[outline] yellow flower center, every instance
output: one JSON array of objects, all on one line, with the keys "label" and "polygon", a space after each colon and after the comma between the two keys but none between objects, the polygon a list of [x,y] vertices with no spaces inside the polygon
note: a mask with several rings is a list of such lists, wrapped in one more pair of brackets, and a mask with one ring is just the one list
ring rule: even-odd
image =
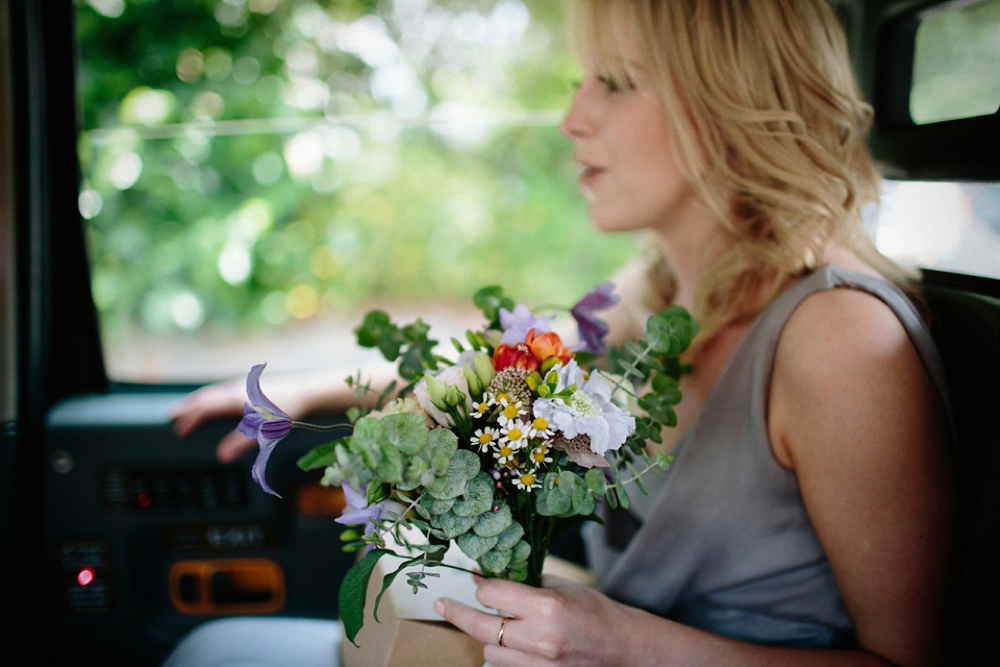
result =
[{"label": "yellow flower center", "polygon": [[543,462],[546,455],[546,448],[538,448],[532,451],[532,458],[537,462]]},{"label": "yellow flower center", "polygon": [[518,416],[519,412],[519,404],[510,404],[505,407],[504,412],[504,416],[509,419],[512,419]]},{"label": "yellow flower center", "polygon": [[522,431],[518,428],[510,428],[507,434],[509,439],[514,441],[522,439]]},{"label": "yellow flower center", "polygon": [[521,482],[526,486],[534,485],[535,480],[534,474],[529,473],[525,473],[521,478]]},{"label": "yellow flower center", "polygon": [[501,457],[508,457],[512,455],[513,453],[513,449],[507,446],[503,446],[505,447],[501,447],[500,451]]},{"label": "yellow flower center", "polygon": [[538,430],[542,430],[543,431],[547,429],[548,425],[547,419],[543,417],[536,417],[533,422],[533,427]]},{"label": "yellow flower center", "polygon": [[492,442],[493,438],[492,434],[487,432],[480,435],[479,440],[480,444],[487,444]]}]

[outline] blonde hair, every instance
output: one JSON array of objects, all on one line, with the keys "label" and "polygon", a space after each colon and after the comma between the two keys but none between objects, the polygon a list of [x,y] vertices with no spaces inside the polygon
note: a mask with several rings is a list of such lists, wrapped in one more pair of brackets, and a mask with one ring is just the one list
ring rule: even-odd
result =
[{"label": "blonde hair", "polygon": [[850,68],[845,38],[835,14],[824,0],[575,0],[571,25],[578,52],[602,60],[622,58],[626,40],[632,40],[656,85],[664,108],[678,167],[693,185],[699,197],[736,239],[703,281],[696,297],[695,314],[702,322],[703,341],[730,324],[752,319],[790,280],[814,270],[831,240],[844,245],[889,280],[904,286],[911,277],[906,270],[880,254],[862,228],[861,208],[878,197],[879,177],[865,143],[873,111],[862,98]]}]

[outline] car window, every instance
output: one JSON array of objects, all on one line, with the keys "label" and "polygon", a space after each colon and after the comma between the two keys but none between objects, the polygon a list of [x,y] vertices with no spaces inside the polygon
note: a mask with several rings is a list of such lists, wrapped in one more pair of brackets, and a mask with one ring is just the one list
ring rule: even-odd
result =
[{"label": "car window", "polygon": [[938,6],[922,16],[916,32],[914,48],[913,81],[910,98],[910,110],[913,120],[920,124],[992,114],[1000,110],[1000,77],[996,74],[1000,66],[1000,0],[979,0],[972,2],[953,2]]},{"label": "car window", "polygon": [[883,185],[882,197],[877,211],[873,211],[873,228],[876,244],[882,252],[908,265],[995,278],[1000,277],[1000,185],[993,183],[965,183],[886,180]]}]

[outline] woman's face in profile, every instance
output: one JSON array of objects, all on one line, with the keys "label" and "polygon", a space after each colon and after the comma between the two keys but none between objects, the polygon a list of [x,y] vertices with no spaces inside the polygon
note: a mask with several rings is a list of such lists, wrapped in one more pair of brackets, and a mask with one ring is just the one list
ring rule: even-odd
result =
[{"label": "woman's face in profile", "polygon": [[620,56],[590,56],[583,59],[584,76],[569,111],[562,124],[562,131],[575,142],[574,159],[580,169],[579,184],[586,198],[591,221],[601,231],[657,230],[685,212],[685,208],[694,205],[693,190],[677,168],[672,149],[665,112],[648,69],[643,63],[634,42],[626,36],[620,42],[627,45]]}]

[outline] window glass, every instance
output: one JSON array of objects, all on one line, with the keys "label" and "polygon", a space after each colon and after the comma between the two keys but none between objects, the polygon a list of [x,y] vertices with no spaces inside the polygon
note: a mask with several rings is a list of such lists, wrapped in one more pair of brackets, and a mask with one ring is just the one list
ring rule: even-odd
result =
[{"label": "window glass", "polygon": [[877,245],[882,252],[909,265],[1000,278],[1000,183],[969,183],[886,181],[874,231]]},{"label": "window glass", "polygon": [[283,370],[360,361],[351,330],[370,307],[382,307],[403,323],[421,315],[440,333],[460,335],[475,316],[469,300],[476,287],[497,283],[526,303],[569,303],[612,273],[632,252],[635,239],[599,237],[587,222],[568,143],[557,130],[577,73],[563,38],[561,4],[547,0],[177,0],[78,0],[79,90],[83,127],[79,151],[84,180],[78,205],[88,223],[94,299],[98,307],[109,374],[118,381],[202,381],[238,375],[262,359]]},{"label": "window glass", "polygon": [[1000,0],[980,0],[976,2],[947,3],[943,9],[936,9],[922,20],[916,34],[913,79],[910,101],[911,117],[919,124],[993,114],[1000,108],[1000,20]]}]

